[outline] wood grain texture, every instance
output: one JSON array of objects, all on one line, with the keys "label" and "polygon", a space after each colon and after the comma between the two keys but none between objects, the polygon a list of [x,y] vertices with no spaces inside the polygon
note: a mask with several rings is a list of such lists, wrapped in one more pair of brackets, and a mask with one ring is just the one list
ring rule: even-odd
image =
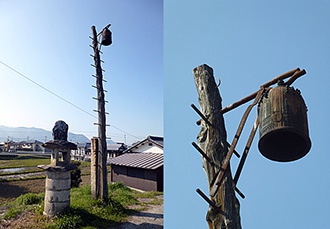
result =
[{"label": "wood grain texture", "polygon": [[[203,157],[203,168],[205,172],[209,186],[209,191],[210,191],[215,178],[219,171],[219,167],[222,165],[223,161],[227,154],[228,150],[226,137],[226,132],[224,120],[221,112],[222,106],[222,100],[216,83],[213,74],[213,69],[205,64],[195,68],[193,71],[195,83],[198,94],[198,99],[201,113],[208,119],[209,123],[203,120],[200,123],[200,131],[197,137],[197,142],[199,146],[212,161],[218,166],[214,166]],[[217,192],[211,199],[217,207],[221,209],[222,213],[210,206],[206,215],[206,219],[210,229],[241,229],[239,210],[240,207],[234,191],[235,185],[234,185],[229,164],[226,171],[222,182]]]}]

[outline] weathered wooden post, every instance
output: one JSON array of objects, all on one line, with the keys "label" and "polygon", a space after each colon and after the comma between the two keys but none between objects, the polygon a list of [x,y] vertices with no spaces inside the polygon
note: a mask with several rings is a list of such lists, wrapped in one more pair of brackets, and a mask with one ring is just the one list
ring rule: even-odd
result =
[{"label": "weathered wooden post", "polygon": [[99,46],[98,37],[101,34],[102,38],[101,45],[108,46],[112,44],[112,34],[109,28],[112,25],[110,24],[103,28],[102,33],[97,34],[95,26],[91,26],[92,32],[92,46],[94,53],[93,57],[95,65],[91,65],[96,68],[96,76],[95,74],[96,81],[97,95],[98,107],[96,111],[98,114],[98,151],[100,152],[97,157],[98,163],[97,161],[98,166],[97,167],[101,169],[96,174],[96,178],[99,181],[95,183],[97,191],[94,193],[96,198],[100,198],[105,201],[108,199],[108,195],[107,166],[107,153],[106,130],[106,124],[105,99],[103,85],[103,80],[104,82],[102,71]]},{"label": "weathered wooden post", "polygon": [[92,198],[96,198],[95,199],[99,197],[99,171],[98,156],[99,152],[98,147],[98,138],[95,137],[91,139],[91,194]]},{"label": "weathered wooden post", "polygon": [[[210,193],[215,183],[217,176],[221,170],[222,161],[226,158],[228,151],[226,131],[223,117],[221,111],[222,107],[221,103],[222,99],[221,99],[217,84],[215,82],[212,68],[204,64],[195,68],[193,71],[195,82],[198,94],[198,99],[200,107],[200,111],[204,118],[199,124],[201,128],[197,138],[199,148],[205,155],[203,158],[203,168],[206,174]],[[235,185],[232,178],[230,167],[229,165],[224,173],[224,176],[222,182],[214,195],[208,201],[210,205],[206,218],[208,225],[210,229],[218,229],[222,228],[229,229],[240,229],[241,227],[239,210],[240,206],[235,194]],[[201,193],[203,198],[207,198],[198,188],[197,192]]]},{"label": "weathered wooden post", "polygon": [[[76,168],[76,166],[70,163],[70,156],[71,150],[77,150],[77,145],[73,143],[67,141],[68,125],[63,121],[57,121],[53,129],[53,140],[47,142],[43,144],[43,147],[48,148],[52,150],[51,157],[51,163],[48,165],[39,165],[38,167],[47,171],[45,186],[45,197],[44,210],[43,214],[50,217],[63,213],[70,205],[71,174],[70,171]],[[62,155],[62,161],[60,158],[60,152]]]}]

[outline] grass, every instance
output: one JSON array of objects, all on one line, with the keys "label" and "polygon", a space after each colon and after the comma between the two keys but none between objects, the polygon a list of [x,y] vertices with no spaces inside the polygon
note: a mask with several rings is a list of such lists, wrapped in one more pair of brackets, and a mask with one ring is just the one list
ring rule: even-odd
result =
[{"label": "grass", "polygon": [[33,166],[34,167],[26,167],[25,166],[26,170],[17,172],[0,172],[0,175],[9,175],[22,174],[33,173],[37,172],[41,172],[42,170],[38,168]]},{"label": "grass", "polygon": [[81,171],[81,174],[84,175],[89,175],[91,172],[91,162],[80,161],[80,163],[81,163],[79,167]]},{"label": "grass", "polygon": [[41,176],[26,177],[22,177],[24,178],[19,177],[7,179],[0,179],[0,182],[6,182],[10,181],[8,182],[17,181],[21,181],[34,180],[45,179],[46,176],[44,175],[39,175]]},{"label": "grass", "polygon": [[[19,156],[13,159],[0,160],[0,169],[21,168],[25,168],[27,169],[23,171],[11,172],[0,172],[0,182],[7,181],[31,180],[40,179],[44,179],[46,175],[35,176],[23,178],[18,177],[16,178],[2,179],[1,176],[13,175],[22,174],[26,174],[38,172],[42,172],[43,170],[36,167],[43,164],[45,165],[50,163],[50,158],[41,158],[41,156],[27,155],[19,155]],[[90,175],[90,162],[88,162],[80,161],[81,165],[79,167],[81,171],[82,176],[86,175]]]},{"label": "grass", "polygon": [[109,196],[108,201],[104,202],[96,199],[91,198],[91,192],[90,185],[86,185],[78,188],[73,188],[70,193],[71,199],[70,208],[65,212],[63,214],[50,219],[42,215],[44,203],[44,193],[36,194],[30,193],[22,195],[10,203],[6,204],[7,208],[6,212],[0,219],[0,224],[6,220],[12,220],[30,212],[29,216],[25,219],[21,217],[18,221],[22,224],[16,228],[34,228],[36,225],[39,228],[49,229],[74,228],[103,228],[116,225],[121,222],[125,221],[129,212],[128,207],[130,205],[144,205],[138,201],[138,198],[157,198],[156,196],[163,193],[157,192],[147,192],[143,193],[131,190],[121,183],[114,183],[109,185]]},{"label": "grass", "polygon": [[0,160],[0,169],[8,168],[25,167],[37,167],[37,165],[45,164],[49,164],[50,162],[50,158],[44,158],[29,156],[23,155],[19,155],[19,156],[13,159]]},{"label": "grass", "polygon": [[18,215],[24,211],[29,211],[33,210],[34,211],[38,209],[42,209],[40,207],[43,202],[44,196],[41,192],[41,194],[27,193],[29,194],[22,195],[14,200],[14,201],[8,204],[8,209],[6,213],[3,216],[4,219],[10,219],[14,218]]},{"label": "grass", "polygon": [[[70,194],[71,198],[70,208],[61,215],[52,218],[48,218],[43,215],[44,201],[44,193],[35,194],[29,193],[22,195],[12,201],[5,199],[0,206],[0,228],[4,227],[17,228],[39,228],[44,229],[73,228],[104,228],[117,225],[117,224],[126,220],[127,216],[131,211],[128,207],[132,205],[142,206],[134,211],[138,211],[146,209],[148,204],[162,204],[162,200],[158,199],[157,196],[163,194],[159,192],[140,192],[132,190],[121,183],[114,183],[109,185],[109,198],[107,202],[103,202],[99,200],[92,199],[89,181],[87,184],[77,188],[72,188]],[[0,168],[32,167],[36,167],[41,164],[50,164],[50,158],[42,158],[29,155],[20,155],[14,159],[0,159]],[[90,174],[90,162],[80,162],[81,176]],[[31,183],[30,179],[44,178],[44,176],[27,178],[25,182]],[[17,185],[14,180],[21,180],[21,178],[11,179],[10,185]],[[152,199],[146,203],[138,200],[144,198]],[[23,187],[34,192],[39,192],[30,187]],[[21,171],[13,174],[22,174],[22,170]],[[35,186],[36,182],[31,182]],[[108,172],[110,171],[110,167],[108,167]],[[9,182],[4,179],[3,182]]]}]

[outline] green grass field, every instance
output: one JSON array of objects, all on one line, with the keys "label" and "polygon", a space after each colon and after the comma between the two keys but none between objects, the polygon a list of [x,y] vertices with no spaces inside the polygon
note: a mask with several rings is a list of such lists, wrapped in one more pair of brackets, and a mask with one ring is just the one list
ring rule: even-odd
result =
[{"label": "green grass field", "polygon": [[12,159],[1,159],[0,157],[0,169],[8,168],[27,167],[31,167],[35,166],[42,164],[49,164],[50,162],[50,157],[45,157],[30,155],[17,155],[19,156]]},{"label": "green grass field", "polygon": [[[88,182],[78,188],[72,188],[70,192],[70,208],[62,215],[52,218],[48,218],[43,215],[44,201],[44,178],[36,180],[24,180],[12,181],[4,180],[2,184],[5,191],[10,187],[16,187],[7,196],[11,196],[12,193],[22,191],[24,194],[18,194],[16,198],[10,198],[2,197],[2,206],[0,203],[0,228],[30,228],[57,229],[64,228],[68,229],[73,228],[102,228],[113,227],[125,221],[130,211],[128,206],[133,205],[141,206],[138,211],[142,210],[146,208],[146,203],[140,202],[138,198],[148,198],[152,200],[147,203],[150,205],[159,205],[164,202],[156,197],[163,194],[160,192],[139,192],[131,189],[120,183],[114,183],[109,185],[109,200],[105,202],[91,198],[91,192],[90,183]],[[37,167],[37,165],[50,163],[50,158],[43,158],[24,155],[20,155],[14,159],[0,160],[0,169],[27,167],[40,171]],[[81,162],[80,166],[81,174],[87,177],[90,172],[90,162]],[[35,186],[40,187],[32,193],[23,191],[29,189],[34,190]],[[110,171],[110,166],[107,170]],[[21,174],[19,172],[14,174]]]}]

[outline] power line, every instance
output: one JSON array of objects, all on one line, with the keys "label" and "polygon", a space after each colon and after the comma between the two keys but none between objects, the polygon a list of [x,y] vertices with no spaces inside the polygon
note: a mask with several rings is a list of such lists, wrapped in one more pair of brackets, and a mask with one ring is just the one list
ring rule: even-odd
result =
[{"label": "power line", "polygon": [[[33,80],[28,77],[5,63],[0,60],[0,63],[6,67],[19,75],[29,81],[46,91],[51,94],[58,98],[74,107],[88,115],[94,118],[98,118],[96,116],[87,111],[83,109],[71,102],[55,93],[45,87]],[[142,139],[129,133],[113,125],[109,125],[112,127],[118,130],[135,138],[140,139]]]},{"label": "power line", "polygon": [[112,125],[109,125],[112,127],[118,130],[131,136],[137,139],[142,139],[129,133],[119,128]]},{"label": "power line", "polygon": [[24,78],[28,80],[39,87],[55,96],[65,102],[73,106],[83,112],[95,118],[97,118],[97,117],[74,104],[62,97],[53,92],[40,84],[26,76],[10,66],[1,61],[0,62],[2,64],[11,70],[18,74]]}]

